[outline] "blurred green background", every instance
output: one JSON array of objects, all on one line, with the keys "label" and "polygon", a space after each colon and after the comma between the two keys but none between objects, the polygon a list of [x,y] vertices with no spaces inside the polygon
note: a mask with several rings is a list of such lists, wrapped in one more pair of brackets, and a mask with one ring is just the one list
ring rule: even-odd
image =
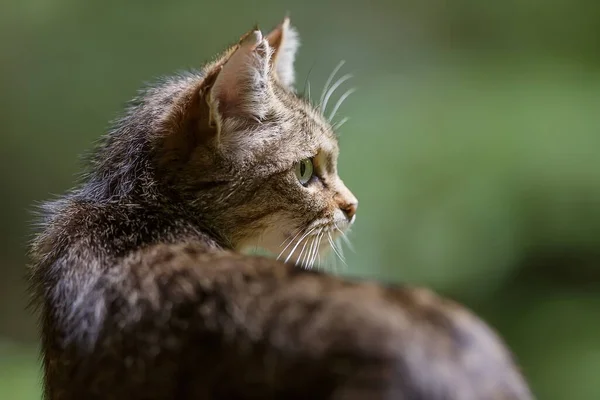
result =
[{"label": "blurred green background", "polygon": [[200,66],[258,22],[265,31],[276,25],[288,11],[301,34],[302,46],[297,65],[300,92],[309,73],[314,98],[339,60],[347,60],[343,72],[353,72],[358,90],[344,105],[340,114],[352,117],[341,130],[340,174],[362,203],[352,237],[356,253],[347,252],[348,266],[341,273],[430,286],[468,305],[498,330],[512,347],[539,399],[600,399],[600,8],[598,0],[414,1],[146,1],[4,0],[0,6],[0,191],[0,399],[40,399],[36,325],[26,308],[25,255],[33,204],[70,188],[80,167],[78,155],[88,149],[144,81],[182,69]]}]

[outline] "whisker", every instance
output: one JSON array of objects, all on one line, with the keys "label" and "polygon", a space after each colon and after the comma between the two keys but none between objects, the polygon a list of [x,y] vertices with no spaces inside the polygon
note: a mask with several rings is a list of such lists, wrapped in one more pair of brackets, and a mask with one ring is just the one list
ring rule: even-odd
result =
[{"label": "whisker", "polygon": [[289,242],[285,247],[279,254],[276,259],[278,260],[285,251],[293,242],[303,231],[303,229],[299,228],[297,233],[295,235],[291,240],[288,239],[284,240],[284,241],[280,247],[287,241],[289,240]]},{"label": "whisker", "polygon": [[332,120],[340,107],[343,103],[350,95],[356,91],[356,88],[352,88],[348,90],[338,99],[338,100],[335,105],[334,108],[329,117],[328,120]]},{"label": "whisker", "polygon": [[[317,254],[317,264],[320,268],[322,264],[321,259],[321,255],[318,251]],[[323,235],[322,234],[321,240],[319,242],[319,246],[320,246],[322,239]]]},{"label": "whisker", "polygon": [[312,240],[313,236],[308,236],[304,242],[304,243],[300,252],[300,254],[297,260],[296,264],[302,267],[303,265],[303,260],[302,262],[303,254],[306,258],[306,255],[309,253],[304,254],[307,244]]},{"label": "whisker", "polygon": [[349,120],[349,117],[344,117],[343,119],[333,125],[333,130],[337,130]]},{"label": "whisker", "polygon": [[318,237],[321,232],[324,228],[320,228],[318,232],[312,237],[313,239],[310,246],[307,256],[305,260],[306,261],[305,266],[306,270],[311,268],[311,261],[318,241]]},{"label": "whisker", "polygon": [[316,253],[314,252],[317,250],[319,241],[320,240],[320,236],[323,231],[324,228],[320,228],[320,229],[315,236],[315,239],[311,245],[308,255],[307,260],[307,267],[308,269],[312,268],[313,261]]},{"label": "whisker", "polygon": [[350,240],[345,232],[340,229],[339,228],[337,225],[334,225],[337,230],[341,233],[341,237],[344,241],[350,250],[354,253],[356,253],[355,249]]},{"label": "whisker", "polygon": [[294,253],[297,247],[299,246],[303,239],[313,231],[317,228],[315,227],[314,227],[311,229],[302,236],[298,241],[296,245],[295,245],[290,253],[284,262],[287,263],[291,257]]},{"label": "whisker", "polygon": [[338,248],[338,250],[343,259],[345,259],[343,248],[340,242],[339,243],[339,239],[336,240],[338,241],[334,240]]},{"label": "whisker", "polygon": [[324,97],[325,99],[325,94],[328,90],[330,85],[334,78],[337,73],[345,63],[345,60],[342,60],[334,69],[328,78],[323,89],[319,102],[319,106],[323,111],[323,106],[322,108]]},{"label": "whisker", "polygon": [[337,80],[328,90],[324,99],[321,109],[323,113],[326,111],[326,108],[329,100],[331,96],[340,85],[346,81],[352,78],[354,76],[351,74],[346,74]]},{"label": "whisker", "polygon": [[308,88],[308,97],[310,102],[310,84],[309,79],[312,71],[317,61],[313,62],[313,63],[308,71],[307,75],[305,79],[303,91],[303,96],[307,91],[307,86]]},{"label": "whisker", "polygon": [[318,256],[319,260],[320,262],[320,255],[319,250],[322,238],[324,234],[324,233],[322,230],[321,232],[317,239],[317,243],[316,247],[315,252],[311,261],[311,269],[313,268],[317,259]]},{"label": "whisker", "polygon": [[345,260],[338,251],[331,237],[330,233],[328,233],[328,239],[330,244],[332,248],[336,254],[346,267],[347,267]]},{"label": "whisker", "polygon": [[307,81],[306,91],[307,93],[308,102],[311,104],[312,104],[311,93],[311,88],[310,81]]},{"label": "whisker", "polygon": [[[281,247],[288,242],[289,242],[295,239],[301,231],[303,229],[299,228],[296,228],[298,229],[293,230],[291,234],[285,239],[282,242],[279,247]],[[292,237],[291,235],[295,233],[293,232],[296,232],[294,236]]]},{"label": "whisker", "polygon": [[310,259],[311,253],[314,243],[315,235],[311,235],[310,240],[310,244],[303,263],[303,266],[308,269],[308,260]]},{"label": "whisker", "polygon": [[[328,258],[328,266],[331,267],[332,270],[334,274],[337,274],[338,272],[338,259],[335,253],[331,253],[331,254]],[[329,244],[331,248],[331,243],[329,243]]]},{"label": "whisker", "polygon": [[303,229],[298,232],[280,253],[276,259],[279,260],[284,253],[288,247],[294,243],[296,237],[300,234],[304,234],[306,231]]},{"label": "whisker", "polygon": [[315,237],[314,235],[309,238],[309,240],[310,244],[308,248],[303,261],[301,264],[302,267],[306,269],[308,269],[308,261],[309,261],[313,245],[314,245]]},{"label": "whisker", "polygon": [[322,266],[320,250],[320,245],[322,244],[322,240],[325,233],[323,231],[318,239],[317,249],[314,262],[314,266],[315,266],[320,269]]}]

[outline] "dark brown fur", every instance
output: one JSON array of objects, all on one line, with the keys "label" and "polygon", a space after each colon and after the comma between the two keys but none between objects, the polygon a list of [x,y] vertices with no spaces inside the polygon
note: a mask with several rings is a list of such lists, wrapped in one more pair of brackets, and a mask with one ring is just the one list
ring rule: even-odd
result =
[{"label": "dark brown fur", "polygon": [[[531,394],[505,346],[485,324],[463,308],[424,289],[388,287],[366,282],[352,282],[266,258],[242,255],[234,250],[270,225],[268,217],[278,214],[296,228],[300,220],[327,217],[330,203],[343,208],[351,195],[338,179],[334,166],[337,146],[330,128],[306,103],[281,84],[292,75],[270,78],[278,106],[287,113],[269,112],[261,117],[261,125],[282,131],[279,137],[244,143],[243,149],[222,151],[213,144],[227,142],[231,126],[252,131],[251,120],[231,121],[240,105],[219,106],[216,122],[206,94],[235,48],[202,72],[171,78],[143,93],[98,149],[82,184],[60,199],[44,206],[42,229],[32,247],[32,285],[41,317],[45,397],[54,400],[105,399],[125,400],[148,399],[419,399],[440,400],[531,399]],[[320,140],[334,147],[313,192],[304,194],[289,172],[291,164],[309,155]],[[275,34],[276,46],[281,46],[282,34]]]}]

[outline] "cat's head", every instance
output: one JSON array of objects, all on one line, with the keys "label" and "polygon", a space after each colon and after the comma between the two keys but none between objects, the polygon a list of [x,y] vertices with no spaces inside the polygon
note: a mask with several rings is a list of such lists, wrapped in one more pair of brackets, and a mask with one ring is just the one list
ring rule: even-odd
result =
[{"label": "cat's head", "polygon": [[165,136],[157,155],[162,180],[186,205],[203,216],[208,224],[227,240],[233,248],[240,250],[250,247],[260,247],[280,255],[282,259],[298,262],[305,266],[312,266],[319,253],[330,248],[332,241],[348,229],[354,222],[358,201],[338,176],[338,140],[332,126],[320,109],[295,93],[293,64],[298,44],[298,35],[287,19],[266,37],[258,30],[251,31],[213,63],[205,67],[201,77],[194,75],[171,81],[173,95],[166,101],[173,107],[165,120],[170,132]]}]

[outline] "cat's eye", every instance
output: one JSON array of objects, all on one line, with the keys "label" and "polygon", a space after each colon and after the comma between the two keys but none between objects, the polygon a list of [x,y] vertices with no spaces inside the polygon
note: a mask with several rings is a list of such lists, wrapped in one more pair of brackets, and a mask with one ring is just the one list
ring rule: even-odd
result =
[{"label": "cat's eye", "polygon": [[311,159],[305,159],[296,163],[295,170],[296,176],[301,184],[305,187],[309,182],[313,175],[313,163]]}]

